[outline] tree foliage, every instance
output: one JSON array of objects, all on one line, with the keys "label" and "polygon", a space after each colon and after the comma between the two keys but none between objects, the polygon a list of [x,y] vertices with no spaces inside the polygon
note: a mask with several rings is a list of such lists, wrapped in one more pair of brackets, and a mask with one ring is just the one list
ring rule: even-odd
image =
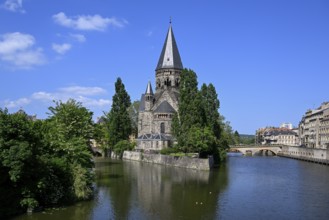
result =
[{"label": "tree foliage", "polygon": [[178,142],[178,147],[186,153],[191,152],[198,152],[201,158],[209,155],[213,155],[216,161],[224,160],[226,149],[228,145],[224,138],[222,122],[219,112],[218,112],[220,105],[215,87],[211,84],[207,85],[203,84],[200,91],[198,89],[197,74],[191,70],[184,69],[181,74],[180,93],[180,103],[178,113],[174,114],[172,125],[172,131]]},{"label": "tree foliage", "polygon": [[137,137],[138,131],[138,112],[140,104],[140,101],[135,101],[129,106],[128,111],[131,120],[131,124],[132,134],[136,137]]},{"label": "tree foliage", "polygon": [[26,114],[21,112],[13,114],[9,114],[7,110],[0,109],[0,190],[1,195],[0,200],[0,217],[5,217],[22,211],[40,206],[46,207],[89,198],[92,194],[92,186],[93,176],[90,169],[93,165],[89,142],[92,132],[92,113],[90,112],[79,103],[71,99],[67,103],[56,102],[54,107],[50,107],[50,118],[44,121],[32,121]]},{"label": "tree foliage", "polygon": [[130,97],[126,90],[122,81],[119,77],[115,84],[115,93],[112,99],[112,107],[110,111],[105,116],[105,124],[107,132],[107,138],[108,148],[113,151],[113,147],[120,141],[124,140],[128,140],[132,132],[132,124],[131,119],[129,115],[128,108],[130,107],[131,103]]}]

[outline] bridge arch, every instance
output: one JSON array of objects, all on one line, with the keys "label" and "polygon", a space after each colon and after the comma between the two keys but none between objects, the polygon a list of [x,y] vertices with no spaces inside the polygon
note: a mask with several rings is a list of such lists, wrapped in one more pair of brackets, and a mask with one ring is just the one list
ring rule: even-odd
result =
[{"label": "bridge arch", "polygon": [[257,149],[257,150],[253,152],[253,156],[254,155],[261,152],[265,152],[266,155],[266,152],[271,152],[275,157],[277,154],[278,153],[270,149]]}]

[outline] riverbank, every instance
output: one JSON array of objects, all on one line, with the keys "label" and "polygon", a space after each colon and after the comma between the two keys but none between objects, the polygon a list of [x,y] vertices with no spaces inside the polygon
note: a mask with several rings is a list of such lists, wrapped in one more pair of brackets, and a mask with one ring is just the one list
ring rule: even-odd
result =
[{"label": "riverbank", "polygon": [[209,170],[213,168],[214,166],[214,162],[213,157],[210,157],[206,159],[194,158],[192,158],[184,156],[183,157],[173,156],[158,154],[151,154],[140,152],[128,151],[124,151],[123,155],[123,159],[126,160],[131,160],[144,162],[148,163],[159,164],[168,166],[179,167],[198,170]]},{"label": "riverbank", "polygon": [[278,156],[299,160],[304,161],[321,164],[325,165],[329,165],[329,151],[326,149],[320,149],[308,148],[298,147],[286,146],[282,146],[282,151],[277,154]]}]

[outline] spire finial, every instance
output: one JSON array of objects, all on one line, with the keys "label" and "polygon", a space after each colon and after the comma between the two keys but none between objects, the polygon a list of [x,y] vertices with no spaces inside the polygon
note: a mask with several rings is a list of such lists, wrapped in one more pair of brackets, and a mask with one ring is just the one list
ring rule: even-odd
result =
[{"label": "spire finial", "polygon": [[170,22],[168,23],[172,24],[172,17],[170,15]]}]

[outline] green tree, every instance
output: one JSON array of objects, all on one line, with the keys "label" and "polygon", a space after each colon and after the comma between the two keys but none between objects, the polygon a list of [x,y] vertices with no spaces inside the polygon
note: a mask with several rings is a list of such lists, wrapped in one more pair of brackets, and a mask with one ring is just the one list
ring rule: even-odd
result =
[{"label": "green tree", "polygon": [[4,110],[0,109],[0,172],[1,176],[0,181],[0,191],[1,195],[0,200],[0,218],[20,211],[24,208],[33,208],[39,205],[39,203],[36,198],[37,187],[37,183],[40,179],[38,170],[41,165],[37,159],[39,155],[39,144],[40,142],[33,128],[33,122],[29,120],[26,114],[21,112],[13,114],[8,113],[7,109]]},{"label": "green tree", "polygon": [[65,103],[61,102],[55,102],[56,106],[49,108],[50,112],[50,117],[46,122],[47,130],[46,135],[46,139],[49,143],[50,147],[55,150],[53,151],[54,157],[49,163],[61,170],[64,166],[70,173],[60,173],[60,175],[67,176],[66,182],[72,189],[71,194],[68,199],[78,199],[76,200],[86,199],[90,197],[92,193],[92,185],[93,177],[90,170],[93,166],[91,146],[90,141],[94,133],[93,129],[92,114],[89,110],[82,106],[80,102],[70,99]]},{"label": "green tree", "polygon": [[217,93],[215,87],[210,83],[209,85],[203,84],[200,91],[202,100],[202,105],[204,109],[206,120],[206,125],[210,127],[217,139],[220,139],[221,132],[220,123],[220,116],[218,111],[220,106],[220,102],[219,102]]},{"label": "green tree", "polygon": [[184,69],[181,74],[180,89],[180,102],[179,107],[178,114],[174,116],[172,128],[174,136],[177,138],[178,144],[180,147],[186,146],[188,137],[187,137],[189,129],[195,126],[200,128],[204,125],[205,121],[204,109],[202,108],[202,104],[201,95],[198,90],[198,86],[197,77],[196,73],[192,70]]},{"label": "green tree", "polygon": [[205,155],[212,154],[214,147],[216,147],[216,138],[210,128],[206,126],[207,127],[202,128],[195,126],[193,126],[189,131],[186,145],[188,149],[187,151],[190,152],[198,152],[200,156]]},{"label": "green tree", "polygon": [[115,151],[116,155],[118,155],[121,160],[123,155],[123,154],[125,150],[132,150],[134,146],[134,143],[131,143],[127,140],[121,140],[123,141],[119,141],[114,147],[114,153]]},{"label": "green tree", "polygon": [[200,91],[198,89],[197,75],[191,70],[184,69],[181,75],[180,92],[180,103],[178,112],[174,115],[172,123],[172,132],[177,139],[179,148],[185,152],[199,152],[200,157],[205,157],[212,154],[217,163],[225,158],[226,150],[228,146],[228,138],[223,130],[226,128],[222,123],[221,117],[218,111],[220,106],[215,87],[211,84],[207,85],[203,84]]},{"label": "green tree", "polygon": [[128,140],[130,135],[132,134],[132,124],[131,119],[129,115],[128,109],[131,104],[130,97],[125,89],[125,87],[121,79],[119,77],[115,84],[115,93],[112,99],[112,107],[109,113],[105,114],[105,124],[107,131],[108,135],[107,137],[108,147],[111,152],[116,144],[120,141],[124,140]]},{"label": "green tree", "polygon": [[138,114],[140,103],[140,101],[135,101],[129,106],[128,111],[131,121],[132,134],[136,137],[137,137],[138,133]]},{"label": "green tree", "polygon": [[240,135],[237,130],[236,132],[235,130],[234,134],[234,138],[235,144],[240,144],[241,140],[240,142]]}]

